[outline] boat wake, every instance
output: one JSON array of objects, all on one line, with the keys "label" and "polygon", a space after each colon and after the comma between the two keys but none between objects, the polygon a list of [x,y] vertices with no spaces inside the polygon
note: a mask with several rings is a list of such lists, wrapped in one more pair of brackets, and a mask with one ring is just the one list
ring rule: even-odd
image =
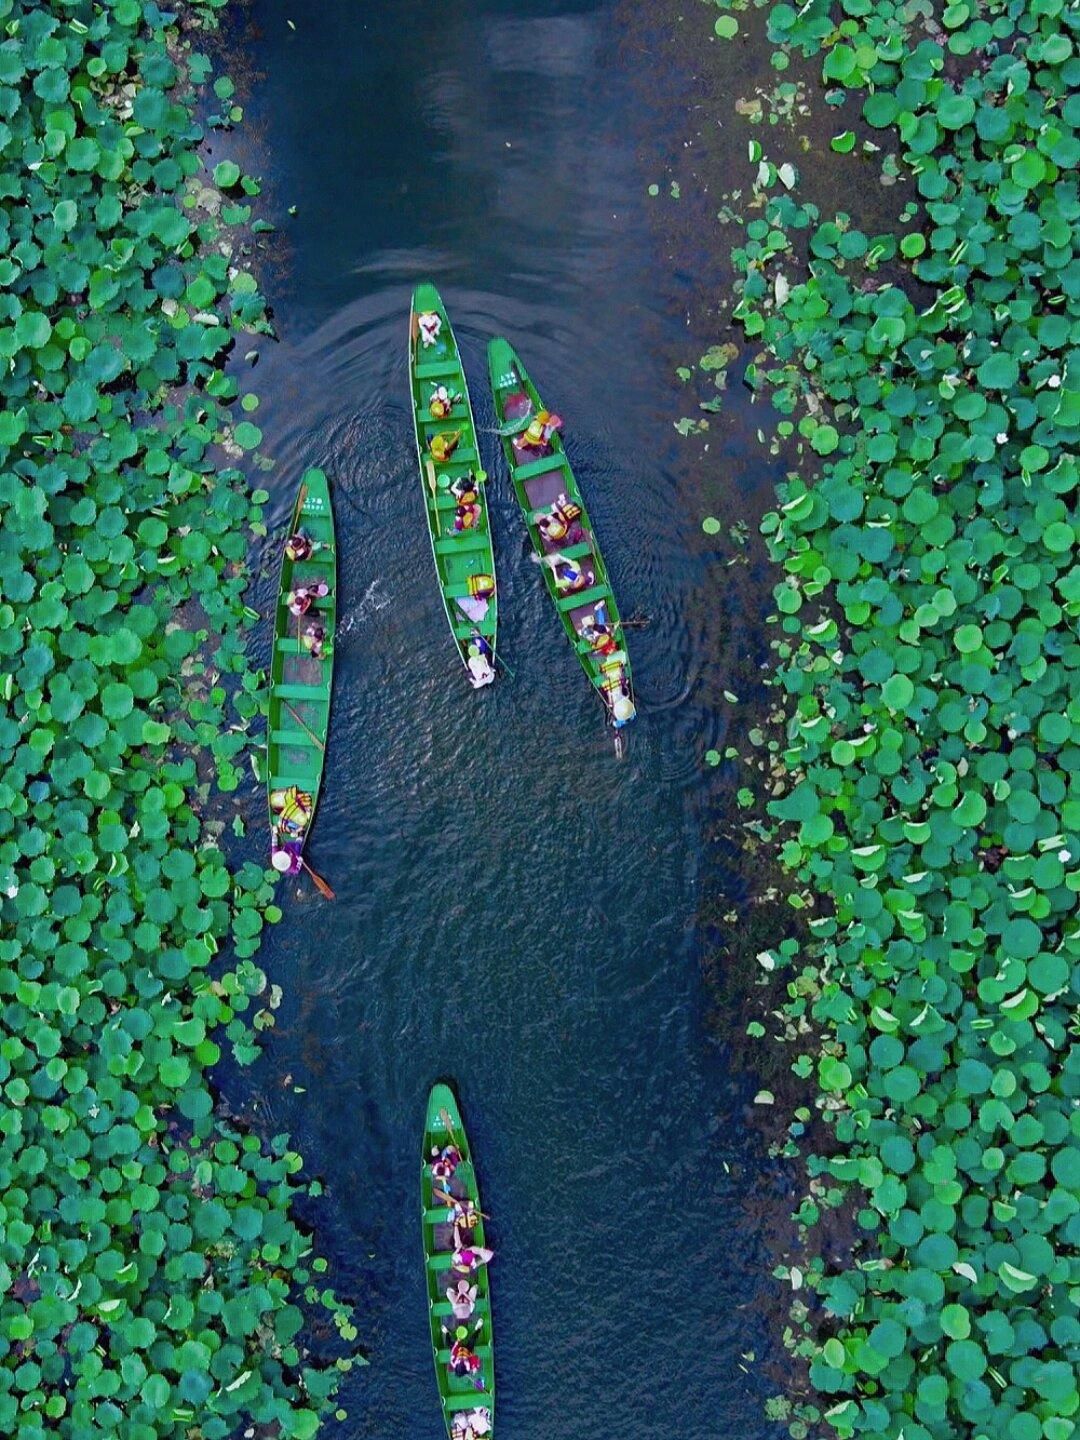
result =
[{"label": "boat wake", "polygon": [[339,627],[339,634],[345,635],[352,632],[370,615],[375,614],[389,607],[392,602],[391,597],[383,592],[380,579],[376,578],[370,582],[361,599],[344,622]]}]

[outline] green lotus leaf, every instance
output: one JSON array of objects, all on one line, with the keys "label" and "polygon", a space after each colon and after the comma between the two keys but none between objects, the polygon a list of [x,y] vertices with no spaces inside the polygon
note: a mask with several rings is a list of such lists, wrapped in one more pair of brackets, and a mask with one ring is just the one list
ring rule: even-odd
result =
[{"label": "green lotus leaf", "polygon": [[96,141],[86,135],[71,139],[66,148],[65,157],[68,168],[74,171],[81,172],[93,170],[97,165],[101,157],[100,149]]},{"label": "green lotus leaf", "polygon": [[818,1078],[823,1090],[830,1091],[839,1091],[846,1090],[852,1083],[852,1072],[846,1063],[832,1056],[826,1055],[821,1058],[818,1067]]},{"label": "green lotus leaf", "polygon": [[234,161],[226,160],[215,165],[213,173],[215,184],[222,189],[228,189],[236,185],[240,179],[241,173],[240,168]]},{"label": "green lotus leaf", "polygon": [[825,1342],[822,1353],[824,1361],[827,1365],[836,1370],[843,1370],[846,1363],[846,1354],[843,1344],[833,1336]]},{"label": "green lotus leaf", "polygon": [[1061,554],[1073,551],[1076,541],[1075,529],[1065,521],[1055,521],[1047,526],[1042,537],[1045,548],[1055,554]]},{"label": "green lotus leaf", "polygon": [[938,123],[945,129],[955,131],[970,123],[974,117],[976,108],[975,100],[969,95],[953,93],[946,91],[937,102],[936,112]]},{"label": "green lotus leaf", "polygon": [[1018,361],[1010,354],[998,351],[980,364],[976,372],[978,383],[986,389],[1011,390],[1016,386],[1019,376]]},{"label": "green lotus leaf", "polygon": [[819,454],[825,456],[833,453],[839,445],[839,434],[833,425],[823,423],[816,426],[811,439],[812,448]]},{"label": "green lotus leaf", "polygon": [[894,123],[901,107],[897,98],[887,90],[882,90],[868,96],[863,107],[863,115],[868,124],[876,128],[886,128]]},{"label": "green lotus leaf", "polygon": [[234,426],[233,437],[237,445],[246,450],[256,449],[262,443],[262,432],[259,427],[248,421],[243,421]]},{"label": "green lotus leaf", "polygon": [[1022,1270],[1003,1260],[998,1269],[999,1277],[1006,1288],[1014,1293],[1023,1293],[1034,1288],[1038,1284],[1037,1277]]}]

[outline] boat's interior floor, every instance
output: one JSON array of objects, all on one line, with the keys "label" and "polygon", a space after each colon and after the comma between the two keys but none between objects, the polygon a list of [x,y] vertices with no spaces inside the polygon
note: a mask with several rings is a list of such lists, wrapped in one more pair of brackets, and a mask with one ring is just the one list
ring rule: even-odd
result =
[{"label": "boat's interior floor", "polygon": [[500,400],[504,421],[518,421],[531,414],[532,410],[532,403],[527,393],[523,391],[517,391],[504,395]]},{"label": "boat's interior floor", "polygon": [[524,489],[532,509],[542,509],[551,505],[563,495],[572,496],[576,503],[580,503],[575,488],[569,483],[567,474],[563,469],[558,467],[553,457],[553,469],[545,472],[525,482]]},{"label": "boat's interior floor", "polygon": [[[449,416],[437,419],[430,416],[429,397],[434,385],[445,384],[450,391],[465,393],[467,384],[460,358],[446,335],[441,334],[432,346],[423,347],[418,340],[413,348],[416,372],[432,365],[457,366],[457,372],[429,378],[416,373],[413,388],[413,402],[421,452],[428,522],[432,530],[437,572],[449,609],[451,626],[463,658],[475,631],[493,643],[497,624],[497,602],[492,596],[484,613],[474,620],[456,603],[467,598],[470,580],[492,573],[494,566],[487,499],[482,486],[478,494],[479,512],[475,525],[461,532],[454,530],[456,500],[450,489],[451,483],[481,469],[476,435],[467,404],[455,405]],[[459,443],[447,460],[437,463],[429,453],[432,436],[446,431],[461,431]],[[430,477],[434,477],[434,491],[432,495]]]}]

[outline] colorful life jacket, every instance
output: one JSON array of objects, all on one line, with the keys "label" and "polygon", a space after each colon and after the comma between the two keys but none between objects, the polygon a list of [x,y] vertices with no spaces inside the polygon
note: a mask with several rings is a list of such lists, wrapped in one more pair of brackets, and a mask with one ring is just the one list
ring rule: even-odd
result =
[{"label": "colorful life jacket", "polygon": [[445,419],[451,412],[454,400],[445,386],[439,386],[434,389],[429,402],[429,412],[434,419]]},{"label": "colorful life jacket", "polygon": [[461,438],[461,431],[453,432],[438,432],[431,437],[429,444],[430,453],[438,463],[444,463],[449,459]]},{"label": "colorful life jacket", "polygon": [[493,575],[484,573],[467,576],[466,583],[467,591],[470,596],[482,598],[489,598],[495,592],[495,580]]},{"label": "colorful life jacket", "polygon": [[600,687],[611,700],[618,694],[622,694],[625,680],[625,670],[622,662],[608,662],[600,665]]},{"label": "colorful life jacket", "polygon": [[450,1366],[465,1364],[469,1373],[476,1373],[480,1368],[481,1362],[479,1357],[462,1341],[455,1341],[450,1352]]},{"label": "colorful life jacket", "polygon": [[561,591],[572,593],[587,587],[589,581],[583,566],[579,565],[576,561],[564,560],[556,568],[554,573],[557,588]]},{"label": "colorful life jacket", "polygon": [[311,818],[313,803],[310,793],[299,791],[296,786],[291,786],[283,792],[274,792],[276,798],[281,796],[281,803],[277,807],[278,823],[282,830],[291,830],[294,834],[301,835],[305,832]]}]

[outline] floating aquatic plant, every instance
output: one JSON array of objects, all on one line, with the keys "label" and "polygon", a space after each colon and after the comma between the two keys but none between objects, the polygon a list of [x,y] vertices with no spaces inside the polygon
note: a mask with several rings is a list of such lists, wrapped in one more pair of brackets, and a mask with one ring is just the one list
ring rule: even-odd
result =
[{"label": "floating aquatic plant", "polygon": [[312,1362],[300,1338],[304,1302],[327,1308],[345,1343],[356,1336],[291,1208],[306,1186],[286,1137],[263,1140],[217,1115],[208,1074],[228,1042],[242,1062],[256,1053],[246,1015],[266,982],[251,960],[264,925],[281,919],[265,871],[250,863],[232,870],[205,817],[213,792],[236,789],[261,689],[244,658],[244,559],[261,512],[238,471],[222,464],[222,445],[257,446],[257,427],[231,418],[237,386],[223,365],[239,333],[266,327],[261,296],[209,201],[189,80],[206,77],[209,62],[185,49],[173,19],[145,0],[115,0],[107,7],[1,0],[0,151],[6,164],[0,238],[0,504],[0,1178],[0,1432],[20,1436],[230,1436],[249,1426],[300,1439],[313,1434],[338,1372]]},{"label": "floating aquatic plant", "polygon": [[[768,804],[810,933],[768,951],[768,970],[792,973],[784,1013],[794,1042],[810,1023],[821,1037],[817,1051],[795,1057],[795,1074],[816,1080],[819,1107],[836,1140],[830,1157],[810,1156],[811,1192],[797,1213],[807,1226],[847,1197],[863,1241],[847,1265],[817,1258],[802,1277],[824,1301],[824,1325],[796,1301],[794,1343],[823,1402],[796,1412],[800,1435],[820,1415],[839,1434],[917,1440],[971,1434],[1008,1440],[1068,1440],[1078,1415],[1080,1178],[1076,1009],[1080,991],[1080,571],[1077,567],[1080,332],[1077,13],[1055,0],[1029,6],[950,4],[939,37],[919,38],[917,9],[814,0],[770,7],[769,33],[785,50],[820,55],[829,98],[860,97],[865,125],[891,134],[925,210],[925,230],[863,235],[846,214],[811,226],[803,239],[810,261],[774,281],[795,224],[792,196],[770,195],[735,256],[742,273],[736,317],[762,350],[752,371],[797,419],[784,432],[799,462],[763,527],[777,565],[778,683],[789,699],[785,795]],[[854,152],[858,136],[848,129],[831,142],[839,154]]]}]

